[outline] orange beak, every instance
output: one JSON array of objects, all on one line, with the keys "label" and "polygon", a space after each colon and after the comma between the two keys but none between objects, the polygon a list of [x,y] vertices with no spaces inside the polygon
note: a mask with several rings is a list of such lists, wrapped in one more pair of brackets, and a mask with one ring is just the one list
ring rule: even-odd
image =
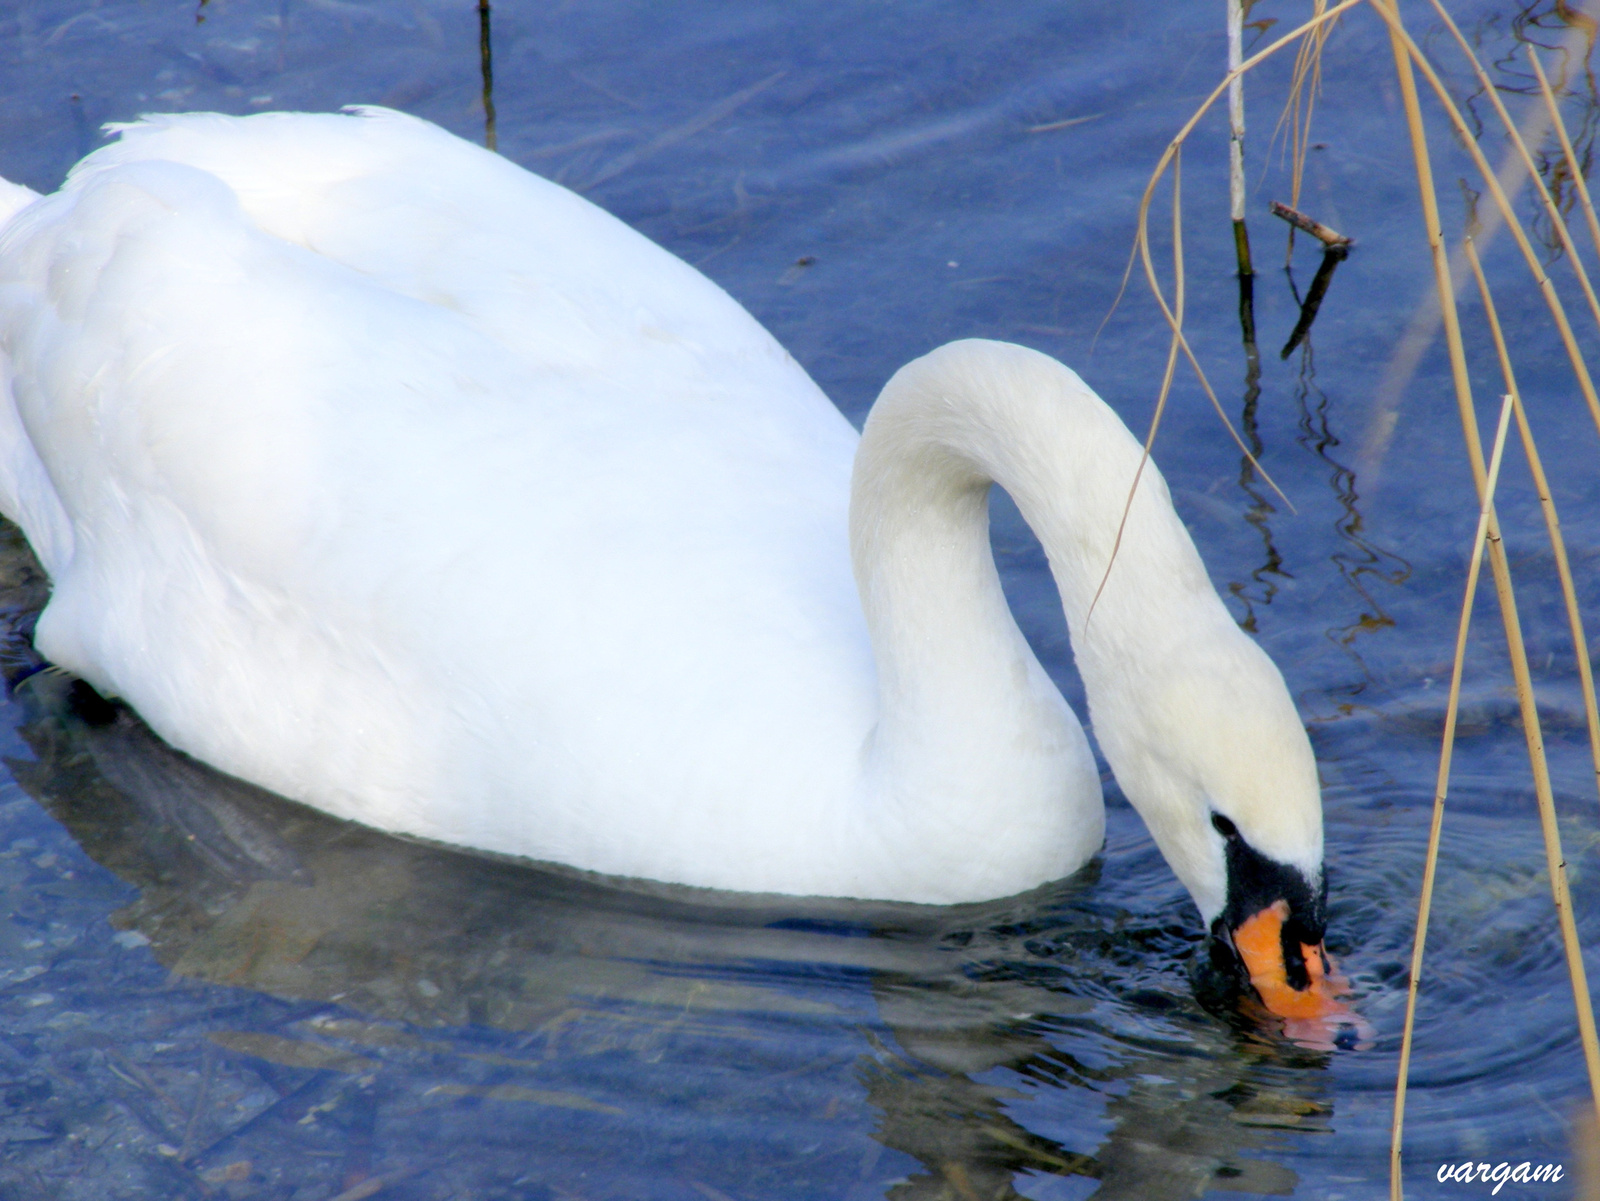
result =
[{"label": "orange beak", "polygon": [[1299,944],[1298,949],[1304,961],[1307,984],[1299,989],[1289,982],[1283,927],[1290,913],[1288,902],[1280,899],[1243,922],[1233,933],[1233,943],[1263,1004],[1272,1013],[1284,1019],[1285,1033],[1293,1042],[1316,1049],[1331,1050],[1338,1045],[1341,1032],[1354,1031],[1358,1046],[1373,1041],[1373,1028],[1339,998],[1349,993],[1349,981],[1335,972],[1323,945]]}]

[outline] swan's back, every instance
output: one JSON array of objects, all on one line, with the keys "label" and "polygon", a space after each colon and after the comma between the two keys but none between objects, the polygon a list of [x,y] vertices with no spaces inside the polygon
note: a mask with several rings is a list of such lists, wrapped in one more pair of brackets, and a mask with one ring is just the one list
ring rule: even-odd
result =
[{"label": "swan's back", "polygon": [[[606,372],[614,378],[633,370],[661,371],[662,347],[679,345],[704,357],[683,366],[706,368],[689,374],[725,379],[730,359],[758,372],[765,359],[788,366],[789,356],[737,303],[693,269],[577,195],[427,124],[391,110],[368,107],[347,115],[270,113],[242,120],[214,114],[156,116],[116,128],[120,139],[92,155],[72,172],[72,185],[131,162],[181,162],[215,176],[232,190],[248,219],[263,231],[351,269],[390,291],[465,315],[484,333],[538,368]],[[812,387],[807,399],[837,419],[826,399]]]},{"label": "swan's back", "polygon": [[421,122],[378,109],[354,116],[153,117],[81,163],[62,192],[27,207],[0,232],[0,335],[12,399],[0,413],[0,506],[23,525],[55,585],[37,637],[46,656],[129,701],[174,745],[283,793],[380,827],[635,875],[671,876],[659,863],[713,840],[724,849],[729,884],[777,876],[758,851],[829,828],[850,791],[875,704],[870,653],[850,575],[845,526],[853,432],[788,355],[716,285],[582,199]]}]

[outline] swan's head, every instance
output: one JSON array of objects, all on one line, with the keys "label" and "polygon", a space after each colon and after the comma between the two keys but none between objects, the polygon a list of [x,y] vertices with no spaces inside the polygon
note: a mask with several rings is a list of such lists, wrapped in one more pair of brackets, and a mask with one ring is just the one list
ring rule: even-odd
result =
[{"label": "swan's head", "polygon": [[1331,1046],[1342,1029],[1362,1026],[1337,996],[1345,983],[1333,974],[1324,949],[1326,905],[1321,797],[1315,759],[1282,676],[1266,654],[1234,625],[1219,604],[1200,607],[1162,655],[1145,658],[1133,687],[1093,690],[1096,731],[1128,798],[1144,819],[1169,863],[1194,897],[1208,930],[1207,949],[1198,983],[1208,993],[1255,994],[1297,1040]]}]

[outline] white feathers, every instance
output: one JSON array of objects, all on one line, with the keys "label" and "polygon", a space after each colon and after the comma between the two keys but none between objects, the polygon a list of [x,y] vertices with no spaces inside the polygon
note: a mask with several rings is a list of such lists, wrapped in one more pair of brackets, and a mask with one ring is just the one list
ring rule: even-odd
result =
[{"label": "white feathers", "polygon": [[1008,894],[1075,870],[1098,848],[1104,818],[1088,743],[1006,612],[987,547],[987,479],[1008,486],[1042,538],[1058,576],[1101,739],[1121,781],[1209,917],[1221,860],[1207,818],[1215,805],[1261,850],[1314,871],[1320,864],[1320,814],[1309,750],[1275,668],[1227,619],[1153,469],[1147,470],[1122,553],[1086,638],[1081,615],[1103,569],[1138,449],[1109,409],[1060,364],[1013,346],[957,343],[901,371],[871,418],[850,494],[856,435],[794,362],[734,301],[693,270],[580,198],[420,121],[376,108],[348,114],[149,118],[79,164],[60,193],[23,207],[0,232],[0,508],[22,525],[55,585],[37,634],[41,653],[129,702],[172,744],[285,795],[384,829],[609,872],[726,888],[947,901]]}]

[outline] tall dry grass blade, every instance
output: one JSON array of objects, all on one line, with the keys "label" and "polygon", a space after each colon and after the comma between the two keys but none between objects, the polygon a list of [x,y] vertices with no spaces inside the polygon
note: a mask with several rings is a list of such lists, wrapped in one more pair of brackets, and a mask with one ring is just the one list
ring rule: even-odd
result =
[{"label": "tall dry grass blade", "polygon": [[1491,519],[1493,500],[1514,403],[1513,394],[1505,395],[1489,467],[1486,492],[1481,505],[1459,620],[1442,741],[1431,825],[1425,861],[1411,963],[1391,1129],[1390,1172],[1392,1201],[1401,1201],[1401,1155],[1404,1114],[1417,999],[1442,832],[1442,823],[1452,762],[1467,641]]},{"label": "tall dry grass blade", "polygon": [[[1180,334],[1186,296],[1182,240],[1181,197],[1181,150],[1172,156],[1172,223],[1175,319],[1169,350],[1155,409],[1132,484],[1128,493],[1105,570],[1086,613],[1084,629],[1085,634],[1108,581],[1122,543],[1134,498],[1150,455],[1162,415],[1169,399],[1178,361]],[[1148,247],[1146,242],[1143,246],[1148,267]]]},{"label": "tall dry grass blade", "polygon": [[1521,398],[1496,310],[1473,240],[1465,239],[1464,250],[1473,272],[1496,349],[1506,389],[1514,398],[1519,434],[1536,488],[1551,544],[1575,650],[1597,788],[1600,792],[1600,706],[1597,702],[1592,667],[1587,650],[1588,645],[1567,551],[1552,494]]},{"label": "tall dry grass blade", "polygon": [[[1514,212],[1502,185],[1490,167],[1468,125],[1436,71],[1390,8],[1395,0],[1367,0],[1389,25],[1392,37],[1408,62],[1403,75],[1416,90],[1410,63],[1422,72],[1450,121],[1464,150],[1471,156],[1505,224],[1514,237],[1550,311],[1596,427],[1600,431],[1600,398],[1577,344],[1563,304]],[[1455,297],[1452,291],[1447,299],[1440,299],[1448,343],[1451,337]],[[1481,485],[1483,466],[1480,453],[1473,470]],[[1452,373],[1456,371],[1456,351],[1451,351]],[[1415,127],[1421,131],[1419,107]],[[1431,167],[1427,168],[1431,195]],[[1436,214],[1436,197],[1431,203]],[[1408,107],[1408,125],[1412,120]],[[1459,328],[1454,337],[1459,341]]]},{"label": "tall dry grass blade", "polygon": [[[1361,470],[1372,487],[1396,426],[1402,396],[1441,327],[1442,318],[1435,294],[1431,292],[1417,307],[1382,374],[1358,458]],[[1558,47],[1559,54],[1587,56],[1589,35],[1595,22],[1592,14],[1600,15],[1600,0],[1563,0],[1564,10],[1572,19]],[[1515,150],[1507,148],[1495,173],[1503,191],[1514,200],[1528,178]],[[1540,106],[1528,106],[1521,131],[1525,143],[1540,143],[1548,131],[1549,113]],[[1476,236],[1479,249],[1486,249],[1503,225],[1500,208],[1491,207],[1482,215],[1481,227]],[[1459,254],[1452,257],[1452,273],[1464,288],[1466,277]]]},{"label": "tall dry grass blade", "polygon": [[1092,357],[1099,338],[1120,304],[1132,275],[1134,266],[1138,260],[1138,246],[1137,239],[1131,247],[1127,263],[1117,291],[1107,311],[1090,342],[1088,353]]},{"label": "tall dry grass blade", "polygon": [[[1225,92],[1234,78],[1242,75],[1307,33],[1320,28],[1363,0],[1343,0],[1339,4],[1306,22],[1243,62],[1218,84],[1169,143],[1147,183],[1139,208],[1135,247],[1143,262],[1148,282],[1184,356],[1191,366],[1214,409],[1243,455],[1290,510],[1297,511],[1287,496],[1260,464],[1227,415],[1172,311],[1161,289],[1155,272],[1149,244],[1149,212],[1155,190],[1184,142],[1208,110]],[[1152,441],[1161,410],[1160,405],[1147,442]]]},{"label": "tall dry grass blade", "polygon": [[[1484,176],[1519,244],[1526,245],[1526,238],[1482,155],[1433,69],[1403,27],[1395,0],[1368,0],[1388,26],[1405,110],[1452,370],[1452,376],[1469,457],[1480,498],[1487,497],[1487,471],[1468,379],[1448,260],[1444,247],[1431,165],[1412,66],[1422,70],[1457,127],[1458,133]],[[1550,780],[1522,630],[1504,546],[1492,509],[1488,535],[1491,566],[1508,646],[1538,804],[1551,886],[1574,995],[1578,1024],[1596,1108],[1600,1115],[1600,1040],[1596,1039],[1593,1010],[1570,901]],[[1576,351],[1566,319],[1547,277],[1530,254],[1530,262],[1560,322],[1571,352]],[[1392,1162],[1391,1196],[1401,1195],[1396,1161]],[[1582,381],[1588,381],[1581,358],[1574,354],[1574,366]]]},{"label": "tall dry grass blade", "polygon": [[1132,503],[1169,397],[1178,353],[1182,353],[1193,368],[1210,402],[1246,459],[1291,511],[1296,511],[1291,501],[1261,465],[1233,425],[1182,332],[1181,303],[1184,282],[1181,248],[1181,215],[1174,172],[1174,246],[1177,312],[1169,305],[1159,283],[1150,251],[1148,219],[1155,190],[1168,168],[1174,166],[1187,137],[1232,81],[1311,30],[1317,28],[1364,0],[1344,0],[1340,4],[1298,27],[1238,66],[1211,93],[1169,143],[1146,186],[1139,209],[1134,251],[1142,260],[1151,289],[1173,334],[1167,366],[1141,457],[1115,536],[1112,553],[1085,618],[1086,628],[1107,583],[1121,545]]},{"label": "tall dry grass blade", "polygon": [[[1397,0],[1368,0],[1388,23],[1397,77],[1400,86],[1424,219],[1425,229],[1445,331],[1453,384],[1458,405],[1464,421],[1473,416],[1472,398],[1449,263],[1446,253],[1433,173],[1409,49],[1409,38],[1399,21]],[[1485,466],[1480,457],[1473,461],[1474,474],[1481,495],[1485,478]],[[1515,220],[1509,212],[1506,219]]]},{"label": "tall dry grass blade", "polygon": [[1529,58],[1539,83],[1551,125],[1558,135],[1570,175],[1578,192],[1591,237],[1597,252],[1600,253],[1600,222],[1597,218],[1584,175],[1559,110],[1557,99],[1544,71],[1534,48],[1530,43],[1527,47]]},{"label": "tall dry grass blade", "polygon": [[[1471,64],[1479,83],[1489,98],[1525,168],[1549,220],[1568,257],[1598,328],[1600,328],[1600,304],[1559,207],[1543,182],[1526,143],[1506,109],[1497,89],[1461,32],[1439,0],[1430,0],[1433,6]],[[1566,136],[1558,114],[1552,114],[1557,128],[1562,130],[1563,142]]]},{"label": "tall dry grass blade", "polygon": [[[1316,100],[1321,90],[1321,60],[1326,41],[1332,29],[1331,24],[1320,26],[1303,38],[1297,50],[1287,99],[1273,137],[1289,126],[1291,207],[1298,207]],[[1286,267],[1292,258],[1296,231],[1291,227],[1287,242]],[[1326,9],[1326,0],[1313,0],[1312,17],[1320,16]]]}]

